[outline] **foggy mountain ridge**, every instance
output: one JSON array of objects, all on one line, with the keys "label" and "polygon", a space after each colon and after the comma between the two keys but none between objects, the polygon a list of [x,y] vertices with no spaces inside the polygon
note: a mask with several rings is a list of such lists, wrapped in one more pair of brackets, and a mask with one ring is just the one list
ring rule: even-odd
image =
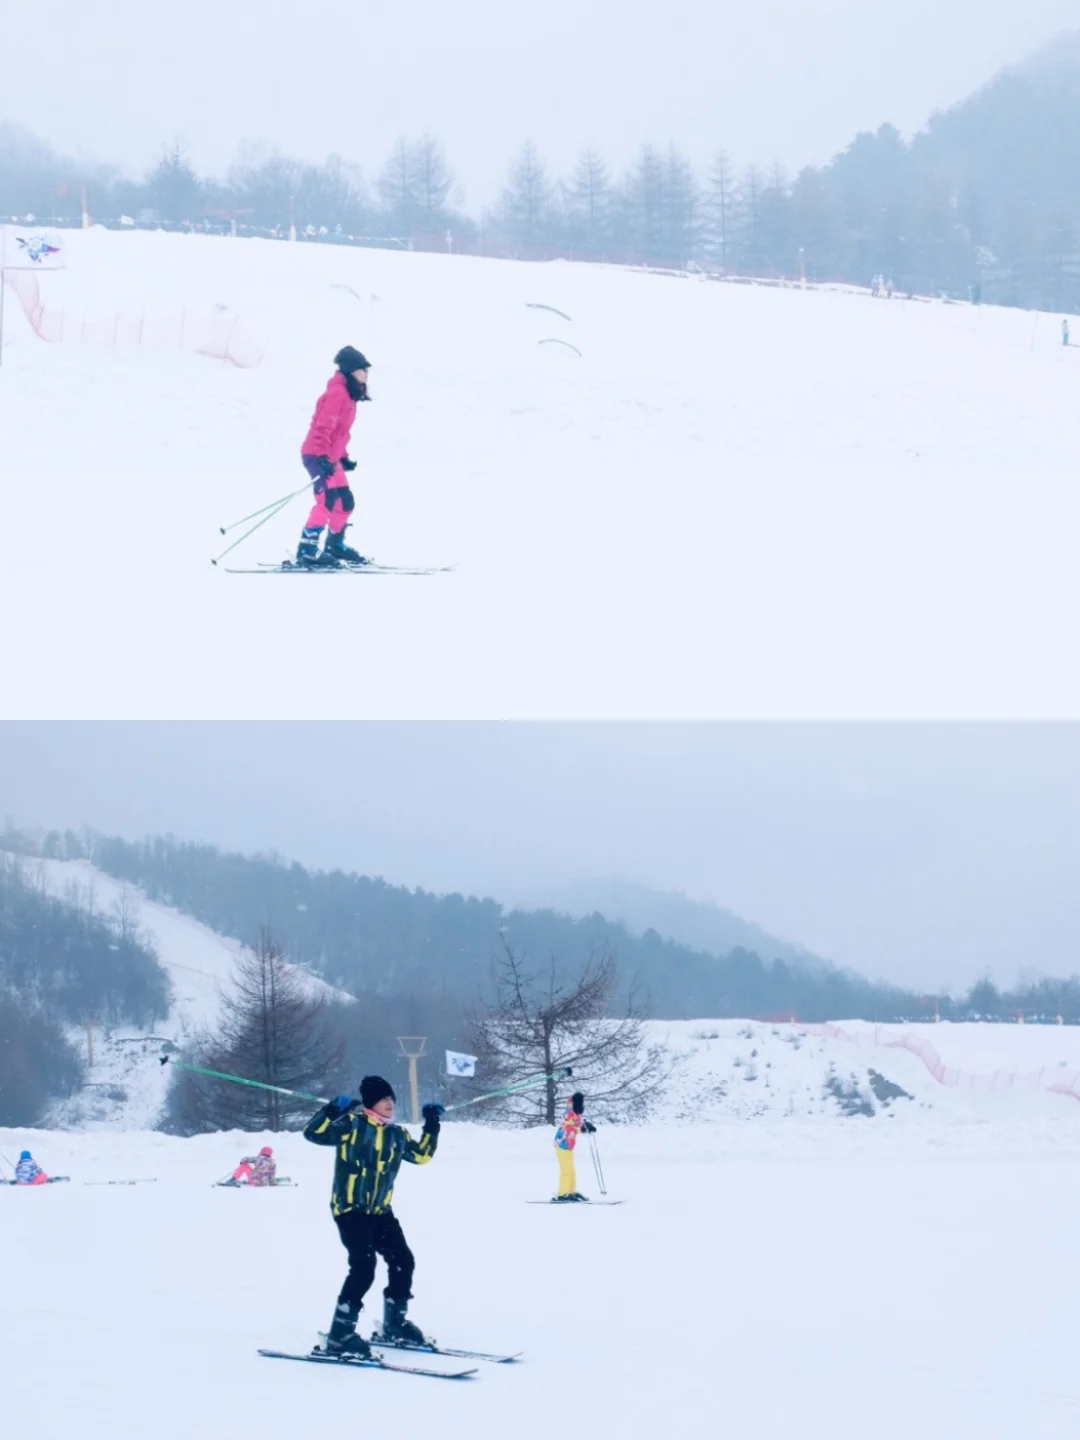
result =
[{"label": "foggy mountain ridge", "polygon": [[[55,859],[86,859],[112,878],[130,884],[149,899],[186,913],[222,935],[251,945],[268,923],[292,961],[353,995],[437,997],[458,1014],[489,982],[493,957],[504,940],[541,968],[554,958],[560,971],[574,970],[592,954],[614,951],[623,987],[635,982],[656,1018],[684,1019],[702,1015],[782,1013],[815,1020],[850,1014],[878,1020],[923,1013],[923,1001],[912,991],[827,967],[818,969],[737,945],[721,957],[646,929],[639,935],[596,912],[576,918],[552,909],[509,909],[493,899],[452,894],[438,895],[354,873],[313,871],[275,855],[244,856],[161,836],[134,843],[88,830],[44,833],[9,829],[0,841],[3,849]],[[755,931],[740,921],[746,938]]]},{"label": "foggy mountain ridge", "polygon": [[541,887],[516,899],[513,908],[530,909],[548,908],[579,918],[596,913],[624,926],[630,934],[639,936],[652,929],[664,938],[723,959],[737,949],[747,950],[768,959],[779,959],[819,976],[839,968],[832,962],[816,955],[798,943],[780,938],[717,903],[695,900],[679,890],[663,890],[621,876],[604,879],[584,879]]}]

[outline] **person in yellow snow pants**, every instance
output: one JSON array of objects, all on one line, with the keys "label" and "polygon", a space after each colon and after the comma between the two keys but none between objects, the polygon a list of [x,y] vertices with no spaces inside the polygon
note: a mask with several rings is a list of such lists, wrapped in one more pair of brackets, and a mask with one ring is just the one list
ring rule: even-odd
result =
[{"label": "person in yellow snow pants", "polygon": [[582,1092],[575,1092],[570,1100],[561,1124],[556,1132],[555,1145],[559,1168],[559,1185],[557,1197],[558,1202],[586,1202],[588,1198],[577,1192],[574,1151],[578,1135],[595,1133],[596,1127],[584,1118],[584,1097]]}]

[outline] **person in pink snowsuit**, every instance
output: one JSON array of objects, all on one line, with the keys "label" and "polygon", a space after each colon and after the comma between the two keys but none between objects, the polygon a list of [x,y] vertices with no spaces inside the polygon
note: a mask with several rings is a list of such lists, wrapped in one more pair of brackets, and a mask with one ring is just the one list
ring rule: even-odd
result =
[{"label": "person in pink snowsuit", "polygon": [[264,1145],[257,1156],[243,1157],[231,1178],[238,1184],[249,1184],[256,1187],[274,1186],[276,1179],[276,1163],[273,1158],[273,1152],[271,1147]]},{"label": "person in pink snowsuit", "polygon": [[[296,564],[302,568],[324,567],[337,568],[343,564],[360,565],[367,563],[364,557],[344,543],[344,533],[355,503],[347,474],[357,466],[348,454],[348,447],[358,403],[369,400],[367,390],[368,360],[359,350],[347,345],[334,357],[337,369],[317,403],[310,427],[302,448],[302,461],[313,481],[315,499],[297,550]],[[324,550],[319,554],[319,537],[325,527],[329,530]]]}]

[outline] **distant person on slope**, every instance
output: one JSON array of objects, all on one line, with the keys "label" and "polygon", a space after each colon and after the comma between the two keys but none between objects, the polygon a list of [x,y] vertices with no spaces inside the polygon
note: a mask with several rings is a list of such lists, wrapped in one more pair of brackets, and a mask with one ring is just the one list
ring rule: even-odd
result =
[{"label": "distant person on slope", "polygon": [[[365,564],[365,558],[344,543],[344,533],[355,504],[347,473],[357,468],[347,452],[358,403],[370,400],[367,390],[368,360],[359,350],[347,345],[334,357],[337,369],[319,400],[302,451],[302,461],[313,481],[315,499],[297,550],[296,565],[306,568]],[[326,526],[329,530],[324,550],[319,554],[319,537]]]},{"label": "distant person on slope", "polygon": [[19,1185],[35,1185],[47,1183],[48,1177],[41,1167],[33,1159],[31,1153],[27,1150],[22,1150],[15,1171],[15,1183]]},{"label": "distant person on slope", "polygon": [[349,1260],[349,1271],[340,1292],[326,1346],[327,1353],[343,1357],[366,1358],[371,1355],[368,1342],[355,1334],[364,1298],[374,1282],[378,1255],[386,1261],[388,1274],[380,1339],[418,1344],[425,1340],[421,1330],[406,1318],[415,1261],[391,1207],[394,1183],[401,1163],[426,1164],[433,1158],[437,1145],[443,1107],[432,1103],[423,1107],[424,1127],[419,1141],[413,1140],[404,1128],[393,1123],[396,1097],[391,1085],[380,1076],[367,1076],[361,1081],[359,1101],[342,1095],[316,1113],[304,1128],[304,1137],[312,1143],[336,1147],[331,1210]]},{"label": "distant person on slope", "polygon": [[273,1186],[276,1178],[276,1164],[271,1146],[263,1146],[257,1156],[242,1158],[232,1177],[236,1183],[262,1187]]},{"label": "distant person on slope", "polygon": [[556,1131],[555,1144],[559,1168],[559,1186],[557,1198],[560,1202],[587,1202],[587,1197],[577,1192],[574,1150],[579,1133],[591,1134],[596,1132],[596,1127],[584,1118],[584,1097],[581,1091],[574,1093],[570,1099],[561,1124]]}]

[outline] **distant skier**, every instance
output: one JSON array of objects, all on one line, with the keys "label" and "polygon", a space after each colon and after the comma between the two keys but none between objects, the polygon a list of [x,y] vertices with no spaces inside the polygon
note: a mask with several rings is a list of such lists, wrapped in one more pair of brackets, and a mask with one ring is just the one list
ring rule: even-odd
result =
[{"label": "distant skier", "polygon": [[304,1128],[304,1137],[313,1143],[336,1147],[331,1210],[349,1259],[349,1270],[339,1295],[325,1350],[334,1355],[367,1358],[370,1354],[369,1343],[355,1333],[364,1298],[374,1282],[377,1255],[384,1257],[388,1270],[381,1335],[384,1339],[423,1344],[423,1332],[406,1318],[415,1261],[391,1207],[394,1183],[402,1161],[423,1165],[432,1159],[437,1146],[443,1107],[432,1103],[423,1107],[424,1126],[419,1142],[393,1121],[396,1097],[391,1085],[379,1075],[362,1079],[359,1100],[342,1095],[316,1113]]},{"label": "distant skier", "polygon": [[579,1091],[572,1095],[561,1123],[556,1132],[555,1141],[556,1152],[559,1165],[559,1188],[557,1198],[560,1202],[587,1202],[587,1197],[577,1192],[574,1150],[579,1133],[591,1134],[596,1132],[596,1127],[584,1118],[584,1094]]},{"label": "distant skier", "polygon": [[242,1158],[232,1177],[237,1184],[246,1184],[257,1187],[274,1186],[276,1178],[276,1164],[271,1146],[263,1146],[257,1156]]},{"label": "distant skier", "polygon": [[36,1185],[48,1183],[48,1177],[43,1170],[33,1159],[30,1151],[22,1150],[15,1171],[15,1184],[20,1185]]},{"label": "distant skier", "polygon": [[[337,369],[319,400],[302,451],[302,461],[313,481],[315,499],[297,550],[296,564],[304,568],[325,567],[337,568],[344,564],[360,565],[367,563],[364,557],[344,543],[344,536],[355,502],[347,474],[356,468],[356,462],[350,459],[347,452],[358,403],[370,400],[367,390],[368,360],[359,350],[347,345],[334,357]],[[324,550],[319,554],[319,536],[327,526],[328,534]]]}]

